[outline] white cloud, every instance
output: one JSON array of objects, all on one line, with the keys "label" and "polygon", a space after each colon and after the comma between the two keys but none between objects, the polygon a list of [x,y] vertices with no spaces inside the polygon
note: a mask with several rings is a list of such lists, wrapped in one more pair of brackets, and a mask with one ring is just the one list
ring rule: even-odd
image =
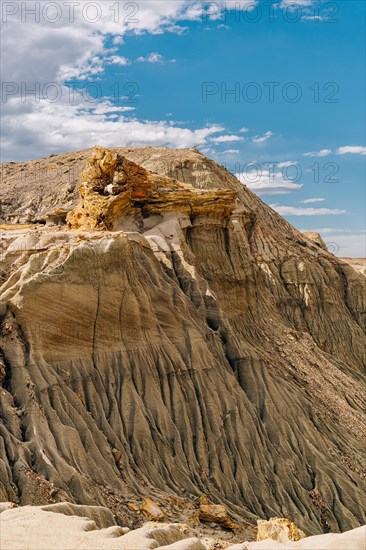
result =
[{"label": "white cloud", "polygon": [[[31,87],[35,82],[45,83],[76,76],[92,75],[102,72],[103,56],[105,52],[104,47],[104,39],[102,35],[88,32],[80,26],[66,25],[53,27],[42,23],[22,23],[11,20],[2,25],[1,37],[2,47],[2,77],[4,82],[27,83]],[[52,49],[48,46],[52,43]]]},{"label": "white cloud", "polygon": [[[366,155],[366,146],[343,146],[338,148],[335,152],[339,155],[350,154],[355,154]],[[304,156],[309,157],[324,157],[328,156],[332,154],[332,150],[328,149],[321,149],[323,150],[304,153]]]},{"label": "white cloud", "polygon": [[238,4],[238,0],[227,0],[224,4],[228,10],[237,10],[239,5],[241,10],[252,11],[256,8],[259,3],[259,0],[242,0]]},{"label": "white cloud", "polygon": [[309,198],[299,202],[306,204],[317,203],[325,201],[325,199],[323,198]]},{"label": "white cloud", "polygon": [[366,233],[350,234],[339,234],[337,233],[333,235],[331,234],[327,235],[326,243],[331,252],[333,248],[334,252],[333,253],[339,257],[362,258],[366,257]]},{"label": "white cloud", "polygon": [[342,228],[336,228],[330,227],[332,228],[326,227],[321,227],[323,228],[307,229],[301,229],[301,231],[315,232],[319,233],[323,235],[326,235],[338,233],[350,233],[354,230]]},{"label": "white cloud", "polygon": [[317,208],[309,208],[289,206],[283,205],[273,204],[269,206],[283,216],[308,216],[331,215],[338,215],[345,214],[347,211],[339,209]]},{"label": "white cloud", "polygon": [[272,133],[274,132],[268,131],[263,135],[261,136],[258,135],[253,138],[253,142],[256,143],[262,143],[266,141],[275,134]]},{"label": "white cloud", "polygon": [[[294,22],[299,20],[306,21],[313,21],[317,22],[324,21],[334,22],[338,21],[335,17],[334,11],[330,3],[326,2],[326,0],[323,2],[319,0],[282,0],[273,6],[283,10],[287,15],[289,11],[296,13],[292,18],[287,20]],[[319,13],[320,9],[322,13]]]},{"label": "white cloud", "polygon": [[115,55],[114,55],[107,58],[107,62],[111,64],[121,65],[123,65],[121,66],[130,64],[130,62],[126,57]]},{"label": "white cloud", "polygon": [[281,0],[279,7],[285,7],[289,5],[304,6],[309,6],[313,4],[315,0]]},{"label": "white cloud", "polygon": [[366,155],[366,147],[364,146],[344,146],[337,149],[337,154],[342,155],[350,153],[351,154],[355,154]]},{"label": "white cloud", "polygon": [[65,95],[61,101],[50,103],[44,100],[36,104],[23,104],[13,98],[7,102],[2,124],[2,134],[3,160],[25,160],[61,151],[86,148],[98,143],[105,146],[162,145],[174,147],[191,147],[195,145],[204,145],[211,136],[223,130],[222,126],[214,125],[193,130],[179,126],[171,121],[140,121],[136,118],[125,117],[124,111],[134,108],[130,106],[116,107],[107,100],[101,100],[95,103],[86,100],[79,92],[75,91],[73,104],[68,102],[68,89],[64,88]]},{"label": "white cloud", "polygon": [[216,153],[217,152],[213,149],[209,147],[202,147],[199,151],[208,156],[212,156],[213,157]]},{"label": "white cloud", "polygon": [[[18,10],[15,15],[9,15],[2,25],[2,77],[5,82],[46,82],[55,81],[57,76],[61,79],[94,75],[103,71],[104,61],[108,53],[118,54],[116,46],[123,44],[123,35],[130,34],[180,32],[184,30],[178,23],[192,18],[192,0],[153,0],[136,3],[125,0],[103,0],[103,2],[90,2],[83,0],[77,2],[49,2],[50,7],[46,11],[42,2],[33,2],[39,11],[39,18],[36,23],[34,15],[27,15],[24,23],[20,20],[26,3],[19,0],[14,0],[11,4]],[[52,15],[51,4],[59,6],[60,18],[58,22],[49,22]],[[105,42],[108,37],[112,38],[113,48],[107,51]]]},{"label": "white cloud", "polygon": [[277,167],[283,169],[281,168],[286,168],[292,166],[296,166],[298,163],[294,161],[287,161],[285,162],[277,163]]},{"label": "white cloud", "polygon": [[240,136],[234,135],[222,135],[220,136],[211,138],[211,141],[215,143],[220,143],[235,142],[242,141],[244,138]]},{"label": "white cloud", "polygon": [[242,127],[239,131],[239,133],[245,133],[249,131],[249,129],[245,127]]},{"label": "white cloud", "polygon": [[115,36],[113,39],[113,44],[116,45],[120,45],[124,44],[124,40],[123,37],[119,36]]},{"label": "white cloud", "polygon": [[[184,16],[186,20],[193,21],[199,21],[203,18],[204,12],[204,4],[197,2],[193,2],[192,5],[188,6],[186,10],[185,9],[185,14]],[[209,15],[207,12],[207,16],[209,19]]]},{"label": "white cloud", "polygon": [[322,157],[329,156],[332,152],[332,150],[328,149],[323,149],[319,151],[317,151],[304,153],[304,156],[309,157]]},{"label": "white cloud", "polygon": [[141,56],[137,58],[137,62],[154,63],[152,64],[157,63],[161,64],[168,63],[174,63],[177,61],[174,59],[167,59],[161,54],[156,52],[152,52],[146,56]]},{"label": "white cloud", "polygon": [[298,184],[285,178],[281,172],[274,172],[267,170],[259,169],[258,171],[254,170],[238,173],[236,175],[240,182],[244,184],[254,192],[261,195],[280,195],[292,193],[298,191],[302,188],[302,184]]},{"label": "white cloud", "polygon": [[87,112],[91,112],[95,115],[102,115],[106,114],[111,115],[117,115],[117,113],[127,112],[136,110],[135,108],[130,106],[126,106],[120,107],[114,106],[109,100],[105,100],[105,101],[98,103],[94,106],[93,106],[91,111],[90,110],[90,106],[86,109],[86,113]]},{"label": "white cloud", "polygon": [[[92,103],[74,91],[75,101],[68,101],[69,90],[63,83],[68,79],[84,79],[92,77],[92,84],[99,85],[105,66],[112,64],[124,66],[130,61],[117,49],[123,42],[123,36],[127,34],[182,32],[179,22],[192,18],[192,2],[187,0],[153,0],[136,4],[126,1],[107,0],[93,3],[84,0],[80,0],[74,8],[63,2],[58,3],[62,11],[60,21],[51,25],[42,14],[42,3],[36,3],[41,11],[39,23],[30,15],[24,24],[20,18],[22,10],[2,24],[2,77],[4,82],[12,82],[21,89],[22,82],[28,91],[54,82],[62,93],[61,99],[55,103],[48,103],[40,93],[37,98],[27,97],[25,102],[21,102],[18,91],[2,105],[3,122],[2,131],[3,159],[27,159],[74,148],[83,148],[98,142],[108,145],[127,144],[162,144],[179,147],[205,144],[209,137],[224,130],[221,126],[212,126],[191,130],[171,121],[142,121],[124,116],[126,111],[135,109],[137,105],[114,107],[105,96],[112,95],[109,88],[99,95],[100,101]],[[101,10],[101,16],[92,24],[88,18],[95,17],[95,8],[82,12],[91,3]],[[163,59],[156,53],[146,57],[151,62],[158,62]],[[138,6],[138,13],[132,13],[134,6]],[[106,39],[111,40],[112,47],[107,46]],[[13,3],[21,8],[21,1]],[[70,19],[70,9],[75,11]]]},{"label": "white cloud", "polygon": [[223,151],[223,154],[235,154],[235,155],[240,153],[241,152],[237,149],[230,149]]},{"label": "white cloud", "polygon": [[321,21],[325,21],[326,19],[327,18],[319,15],[304,15],[303,17],[302,15],[302,20],[311,21],[316,21],[320,22]]},{"label": "white cloud", "polygon": [[278,5],[279,8],[286,9],[295,9],[298,7],[310,7],[314,2],[314,0],[281,0],[281,1]]}]

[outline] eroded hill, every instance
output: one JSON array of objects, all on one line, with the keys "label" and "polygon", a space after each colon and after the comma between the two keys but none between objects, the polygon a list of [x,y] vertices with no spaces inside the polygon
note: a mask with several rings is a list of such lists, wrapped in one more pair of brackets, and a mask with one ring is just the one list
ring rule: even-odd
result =
[{"label": "eroded hill", "polygon": [[[169,519],[194,517],[194,499],[204,493],[212,502],[225,504],[237,523],[254,522],[257,517],[287,516],[308,534],[349,529],[364,523],[364,405],[366,278],[294,229],[224,169],[194,150],[171,151],[165,148],[113,149],[140,170],[121,160],[118,166],[131,166],[112,193],[105,189],[114,183],[117,164],[95,196],[76,195],[90,150],[23,164],[24,182],[20,178],[19,165],[4,165],[8,182],[1,185],[3,221],[35,222],[54,208],[76,209],[69,215],[70,227],[38,227],[1,232],[1,349],[0,498],[26,504],[39,504],[66,499],[79,504],[102,504],[118,515],[138,521],[138,504],[148,496],[160,503]],[[85,224],[89,202],[111,206],[112,225]],[[212,212],[206,208],[186,208],[205,195],[225,198],[225,207]],[[63,177],[41,171],[51,166],[63,166]],[[184,193],[185,200],[166,202],[166,193]],[[136,200],[142,175],[145,183],[144,200]],[[128,206],[121,216],[120,204]]]}]

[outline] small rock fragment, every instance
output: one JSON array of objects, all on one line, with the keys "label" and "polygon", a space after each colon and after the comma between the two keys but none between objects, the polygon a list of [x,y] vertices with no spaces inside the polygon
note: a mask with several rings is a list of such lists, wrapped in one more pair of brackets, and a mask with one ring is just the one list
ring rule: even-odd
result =
[{"label": "small rock fragment", "polygon": [[138,506],[135,503],[129,502],[128,501],[127,506],[130,510],[137,512],[140,512],[140,510]]},{"label": "small rock fragment", "polygon": [[164,515],[158,504],[151,499],[150,498],[146,498],[142,503],[140,510],[146,514],[151,520],[159,521],[163,519]]},{"label": "small rock fragment", "polygon": [[119,449],[113,448],[112,453],[116,462],[117,463],[118,463],[121,457],[121,451],[117,450]]},{"label": "small rock fragment", "polygon": [[203,522],[217,524],[224,528],[229,529],[241,529],[241,527],[230,519],[226,507],[222,505],[209,504],[206,497],[202,496],[200,499],[200,506],[198,512],[198,519]]},{"label": "small rock fragment", "polygon": [[68,213],[68,211],[64,209],[60,208],[55,208],[53,211],[46,214],[46,225],[54,225],[61,226],[66,224],[66,217]]}]

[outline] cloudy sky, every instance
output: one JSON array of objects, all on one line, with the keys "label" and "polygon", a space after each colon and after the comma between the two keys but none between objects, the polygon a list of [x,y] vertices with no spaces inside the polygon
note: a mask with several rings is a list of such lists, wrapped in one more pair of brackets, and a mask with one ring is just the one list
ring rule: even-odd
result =
[{"label": "cloudy sky", "polygon": [[357,0],[324,1],[320,0],[228,0],[224,2],[198,2],[194,0],[94,1],[83,0],[1,1],[2,86],[1,161],[20,161],[91,146],[162,145],[173,147],[196,147],[225,166],[298,229],[319,230],[337,255],[365,256],[365,77],[365,3]]}]

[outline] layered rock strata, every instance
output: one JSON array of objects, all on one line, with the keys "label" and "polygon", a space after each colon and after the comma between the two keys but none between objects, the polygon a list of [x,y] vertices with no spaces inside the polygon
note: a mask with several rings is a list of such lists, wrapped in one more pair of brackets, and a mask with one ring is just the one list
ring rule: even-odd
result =
[{"label": "layered rock strata", "polygon": [[88,168],[82,173],[83,181],[80,187],[81,203],[67,215],[68,228],[90,230],[115,230],[125,222],[127,216],[131,216],[138,225],[143,226],[143,220],[153,215],[161,215],[167,213],[179,213],[188,215],[192,219],[202,214],[221,220],[227,218],[235,210],[237,192],[229,190],[202,190],[194,189],[192,185],[181,183],[170,178],[155,175],[124,157],[115,152],[99,147],[95,147],[92,156],[87,160]]}]

